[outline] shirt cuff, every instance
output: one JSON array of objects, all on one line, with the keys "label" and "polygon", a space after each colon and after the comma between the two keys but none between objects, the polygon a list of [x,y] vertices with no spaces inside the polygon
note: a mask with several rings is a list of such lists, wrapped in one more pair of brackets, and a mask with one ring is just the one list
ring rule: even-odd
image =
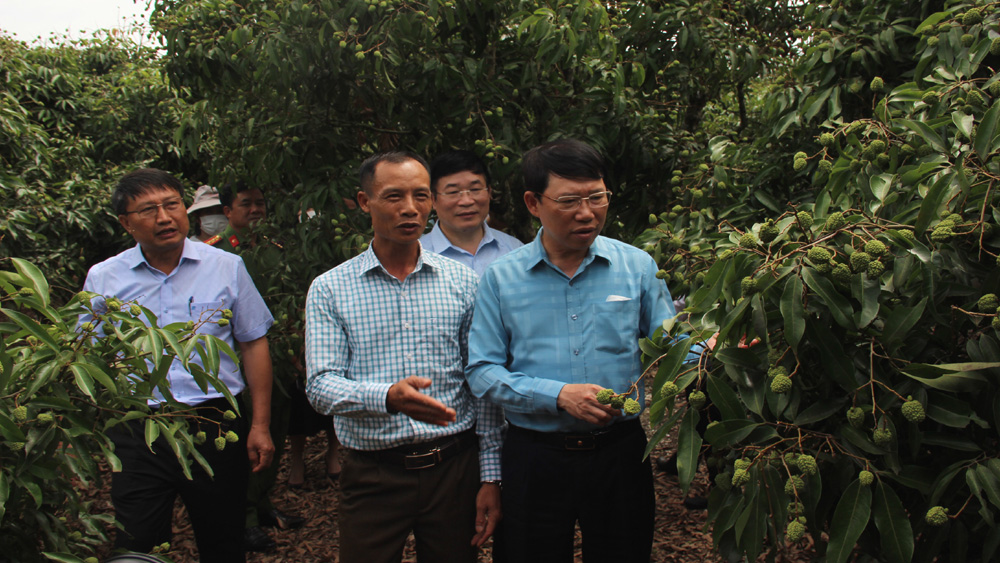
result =
[{"label": "shirt cuff", "polygon": [[374,383],[369,385],[365,392],[363,400],[365,405],[365,409],[371,412],[388,413],[387,400],[387,394],[392,385],[391,383]]},{"label": "shirt cuff", "polygon": [[558,412],[557,399],[561,390],[566,383],[558,381],[546,379],[539,379],[536,387],[534,391],[534,402],[537,411],[554,414]]}]

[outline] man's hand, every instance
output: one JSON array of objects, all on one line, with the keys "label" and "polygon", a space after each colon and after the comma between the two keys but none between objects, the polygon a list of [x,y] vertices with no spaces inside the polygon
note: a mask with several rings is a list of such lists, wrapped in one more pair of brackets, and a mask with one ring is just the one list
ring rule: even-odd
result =
[{"label": "man's hand", "polygon": [[557,406],[574,417],[587,422],[603,426],[609,423],[613,417],[622,415],[620,411],[609,406],[600,404],[596,398],[596,394],[603,388],[595,384],[567,384],[562,387],[557,398]]},{"label": "man's hand", "polygon": [[471,544],[480,548],[493,533],[498,522],[502,519],[500,486],[495,483],[483,483],[476,497],[476,516],[475,527],[476,533],[472,539]]},{"label": "man's hand", "polygon": [[275,449],[267,425],[253,425],[250,429],[247,438],[247,448],[252,472],[258,472],[268,467],[272,462]]},{"label": "man's hand", "polygon": [[445,427],[456,420],[456,410],[447,407],[439,401],[421,392],[421,390],[429,387],[432,383],[431,379],[424,377],[410,376],[390,386],[386,398],[386,405],[390,412],[400,412],[416,420]]}]

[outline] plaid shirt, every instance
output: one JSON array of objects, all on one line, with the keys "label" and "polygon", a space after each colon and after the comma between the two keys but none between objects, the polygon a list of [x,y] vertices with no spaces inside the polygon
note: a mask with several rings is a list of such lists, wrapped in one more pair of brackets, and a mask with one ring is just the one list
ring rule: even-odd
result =
[{"label": "plaid shirt", "polygon": [[[452,435],[475,426],[480,440],[480,472],[482,480],[500,479],[499,454],[505,422],[501,408],[471,395],[463,370],[467,357],[468,331],[471,324],[478,280],[473,270],[431,252],[422,251],[414,271],[401,282],[384,269],[370,246],[364,253],[315,278],[309,290],[306,307],[306,331],[307,395],[318,412],[337,415],[334,420],[338,438],[349,448],[360,450],[379,450]],[[385,397],[391,385],[411,375],[427,376],[434,383],[423,392],[456,410],[456,422],[445,427],[419,422],[401,413],[388,414]]]}]

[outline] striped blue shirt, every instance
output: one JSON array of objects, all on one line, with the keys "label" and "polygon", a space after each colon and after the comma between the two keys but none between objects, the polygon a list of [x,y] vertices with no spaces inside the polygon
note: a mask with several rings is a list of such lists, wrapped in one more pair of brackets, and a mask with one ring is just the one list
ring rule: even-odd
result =
[{"label": "striped blue shirt", "polygon": [[421,237],[420,241],[423,248],[455,260],[473,269],[477,275],[481,276],[489,264],[501,256],[524,245],[521,241],[507,234],[492,228],[484,222],[484,234],[474,254],[452,244],[442,230],[438,221],[431,231]]},{"label": "striped blue shirt", "polygon": [[[503,413],[498,407],[471,395],[463,370],[467,357],[468,331],[471,322],[478,279],[471,269],[431,252],[422,251],[413,272],[401,282],[385,270],[370,246],[365,252],[316,278],[309,289],[306,307],[306,330],[307,396],[319,413],[339,415],[334,418],[337,437],[349,448],[360,450],[379,450],[452,435],[475,426],[480,440],[480,473],[483,480],[500,479],[499,453],[504,426]],[[456,410],[456,423],[443,427],[417,421],[401,413],[388,414],[385,397],[391,385],[411,375],[429,377],[434,383],[423,392]]]},{"label": "striped blue shirt", "polygon": [[[658,268],[651,257],[639,249],[612,239],[598,236],[572,279],[551,263],[541,243],[541,230],[533,242],[500,258],[489,267],[481,279],[470,336],[467,373],[472,392],[501,405],[512,425],[544,432],[591,431],[597,427],[557,409],[556,400],[563,386],[569,383],[592,383],[624,393],[641,373],[639,339],[650,335],[676,313],[665,282],[655,277]],[[640,384],[640,404],[644,404],[643,388]]]}]

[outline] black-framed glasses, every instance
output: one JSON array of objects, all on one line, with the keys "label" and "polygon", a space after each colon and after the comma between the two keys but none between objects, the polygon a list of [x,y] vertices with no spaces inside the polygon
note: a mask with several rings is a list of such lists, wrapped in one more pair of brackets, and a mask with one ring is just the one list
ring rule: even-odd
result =
[{"label": "black-framed glasses", "polygon": [[173,199],[161,203],[148,205],[134,211],[126,211],[126,214],[136,214],[143,219],[150,219],[156,216],[158,208],[162,207],[167,213],[173,213],[179,210],[183,207],[183,202],[179,199]]},{"label": "black-framed glasses", "polygon": [[562,196],[557,198],[553,198],[542,193],[535,193],[554,202],[559,210],[564,211],[573,211],[579,208],[582,202],[586,200],[591,208],[602,208],[609,205],[611,193],[610,191],[603,191],[584,196]]}]

